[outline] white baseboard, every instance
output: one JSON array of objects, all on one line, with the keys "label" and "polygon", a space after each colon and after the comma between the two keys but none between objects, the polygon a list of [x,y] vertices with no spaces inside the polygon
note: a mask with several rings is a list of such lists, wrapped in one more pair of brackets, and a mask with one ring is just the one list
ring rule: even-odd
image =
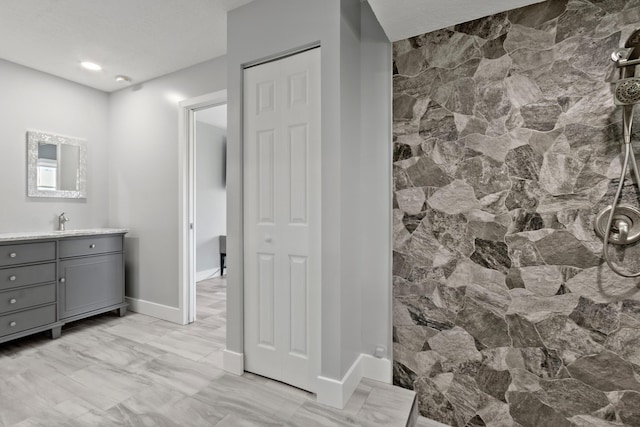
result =
[{"label": "white baseboard", "polygon": [[235,352],[225,349],[223,352],[223,369],[226,371],[235,375],[242,375],[244,372],[244,357],[243,353],[239,353]]},{"label": "white baseboard", "polygon": [[126,301],[129,305],[128,310],[175,323],[182,324],[182,318],[181,311],[177,308],[155,303],[148,301],[134,298],[126,297]]},{"label": "white baseboard", "polygon": [[213,269],[205,270],[197,272],[196,273],[196,282],[197,282],[213,277],[220,276],[220,268],[215,268]]},{"label": "white baseboard", "polygon": [[317,401],[322,404],[336,408],[343,409],[350,398],[363,378],[368,378],[374,380],[391,384],[392,380],[392,376],[391,361],[387,359],[376,358],[370,355],[365,354],[361,354],[352,365],[341,380],[337,380],[321,376],[318,377]]},{"label": "white baseboard", "polygon": [[365,354],[361,354],[360,359],[360,363],[362,367],[362,377],[392,385],[393,379],[392,364],[390,360],[385,358],[377,358],[371,355]]}]

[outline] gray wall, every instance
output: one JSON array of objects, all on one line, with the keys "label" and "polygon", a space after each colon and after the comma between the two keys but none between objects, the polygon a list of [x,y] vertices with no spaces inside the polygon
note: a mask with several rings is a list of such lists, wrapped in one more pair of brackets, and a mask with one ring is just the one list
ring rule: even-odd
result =
[{"label": "gray wall", "polygon": [[[481,425],[519,426],[640,425],[640,291],[637,279],[622,279],[602,263],[602,242],[592,231],[597,211],[611,203],[620,170],[621,110],[613,105],[612,84],[617,75],[609,56],[638,26],[640,2],[552,0],[394,43],[394,329],[394,383],[416,390],[421,414],[454,426]],[[622,264],[633,272],[640,269],[640,245],[627,246]],[[639,206],[637,194],[628,180],[623,203]]]},{"label": "gray wall", "polygon": [[[0,129],[0,193],[2,197],[2,207],[0,211],[0,232],[45,231],[57,229],[57,216],[64,211],[71,220],[67,225],[68,229],[100,227],[108,226],[108,161],[108,107],[108,94],[0,59],[0,110],[2,115]],[[27,185],[26,130],[30,129],[85,138],[88,142],[88,197],[84,200],[27,198]]]},{"label": "gray wall", "polygon": [[360,72],[361,102],[360,106],[361,120],[361,149],[358,155],[360,172],[358,177],[361,195],[358,199],[361,204],[351,214],[359,228],[359,233],[355,238],[359,245],[357,249],[360,259],[360,280],[362,284],[362,353],[373,354],[377,346],[385,346],[388,352],[386,357],[391,358],[391,171],[392,148],[389,143],[391,137],[392,47],[369,6],[365,3],[362,8],[360,56],[361,60]]},{"label": "gray wall", "polygon": [[109,108],[110,149],[108,154],[110,183],[109,200],[109,217],[112,225],[132,229],[127,239],[127,296],[176,308],[179,302],[178,287],[179,209],[181,202],[179,198],[178,151],[178,101],[225,89],[226,85],[226,62],[224,56],[111,94]]},{"label": "gray wall", "polygon": [[226,130],[201,122],[196,122],[196,273],[210,273],[220,268],[219,235],[226,235],[226,196],[225,179],[226,147]]},{"label": "gray wall", "polygon": [[[364,206],[388,204],[389,175],[359,167],[363,150],[360,101],[361,55],[360,35],[361,27],[360,2],[356,0],[330,0],[321,2],[310,0],[274,0],[267,2],[255,2],[232,11],[228,16],[229,148],[228,202],[229,270],[227,349],[242,352],[242,331],[243,325],[241,277],[241,199],[233,195],[240,195],[242,186],[240,133],[242,64],[277,55],[305,46],[320,43],[322,50],[322,245],[322,358],[321,374],[327,377],[341,379],[360,353],[374,346],[388,344],[388,325],[373,333],[362,322],[379,316],[388,320],[389,307],[388,288],[388,262],[372,268],[370,262],[389,255],[389,209],[362,212]],[[384,122],[389,120],[389,91],[382,86],[380,95],[373,91],[366,100],[379,108],[371,108],[372,120],[379,122],[384,133]],[[363,226],[359,223],[362,215],[368,215],[367,221],[381,226],[365,232],[376,236],[371,240],[387,244],[380,247],[368,247],[357,243],[365,239]],[[389,47],[380,45],[380,33],[376,33],[366,51],[379,66]],[[379,146],[382,153],[388,153],[388,131],[379,138],[373,138],[369,144]],[[363,294],[378,293],[382,288],[381,297],[366,300],[373,305],[363,306]],[[365,281],[370,268],[382,277],[369,283]],[[374,200],[366,200],[371,188],[380,188],[381,192],[374,195]],[[365,18],[366,27],[370,32],[375,23],[368,14]],[[367,79],[380,79],[380,69],[376,68]],[[388,169],[389,159],[379,167]],[[362,340],[366,334],[367,346]]]}]

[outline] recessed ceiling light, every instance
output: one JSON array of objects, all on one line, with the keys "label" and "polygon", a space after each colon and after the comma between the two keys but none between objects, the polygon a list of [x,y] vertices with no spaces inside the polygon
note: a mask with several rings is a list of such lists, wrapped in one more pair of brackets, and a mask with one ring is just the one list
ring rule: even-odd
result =
[{"label": "recessed ceiling light", "polygon": [[131,82],[131,78],[127,76],[123,75],[117,75],[115,78],[116,82],[128,83]]},{"label": "recessed ceiling light", "polygon": [[88,70],[94,71],[98,71],[102,70],[102,67],[99,65],[92,62],[84,61],[85,62],[81,62],[81,66],[84,68]]}]

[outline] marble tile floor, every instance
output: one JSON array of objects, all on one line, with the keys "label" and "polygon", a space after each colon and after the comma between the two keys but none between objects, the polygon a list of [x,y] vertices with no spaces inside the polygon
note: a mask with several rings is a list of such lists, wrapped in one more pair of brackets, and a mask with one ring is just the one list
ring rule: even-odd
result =
[{"label": "marble tile floor", "polygon": [[[51,340],[43,333],[0,345],[0,426],[32,427],[145,426],[235,426],[405,426],[411,405],[413,392],[368,380],[363,380],[343,411],[316,404],[314,396],[304,391],[249,373],[239,377],[222,371],[222,351],[224,347],[226,296],[224,279],[215,278],[197,283],[197,321],[192,325],[182,326],[135,313],[129,313],[122,319],[110,313],[65,325],[61,339]],[[432,427],[439,424],[424,424],[427,420],[419,419],[417,425]],[[400,402],[384,406],[383,402]]]}]

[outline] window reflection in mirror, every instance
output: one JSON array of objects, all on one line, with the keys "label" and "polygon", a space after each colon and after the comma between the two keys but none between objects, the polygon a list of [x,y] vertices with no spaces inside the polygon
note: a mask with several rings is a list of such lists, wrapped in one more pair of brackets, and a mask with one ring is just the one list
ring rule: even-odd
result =
[{"label": "window reflection in mirror", "polygon": [[27,135],[28,149],[28,195],[32,197],[47,197],[86,198],[86,165],[87,161],[86,148],[86,141],[80,138],[67,137],[62,135],[33,131],[29,131]]},{"label": "window reflection in mirror", "polygon": [[37,171],[37,184],[38,190],[48,191],[57,189],[57,144],[39,143],[38,148]]}]

